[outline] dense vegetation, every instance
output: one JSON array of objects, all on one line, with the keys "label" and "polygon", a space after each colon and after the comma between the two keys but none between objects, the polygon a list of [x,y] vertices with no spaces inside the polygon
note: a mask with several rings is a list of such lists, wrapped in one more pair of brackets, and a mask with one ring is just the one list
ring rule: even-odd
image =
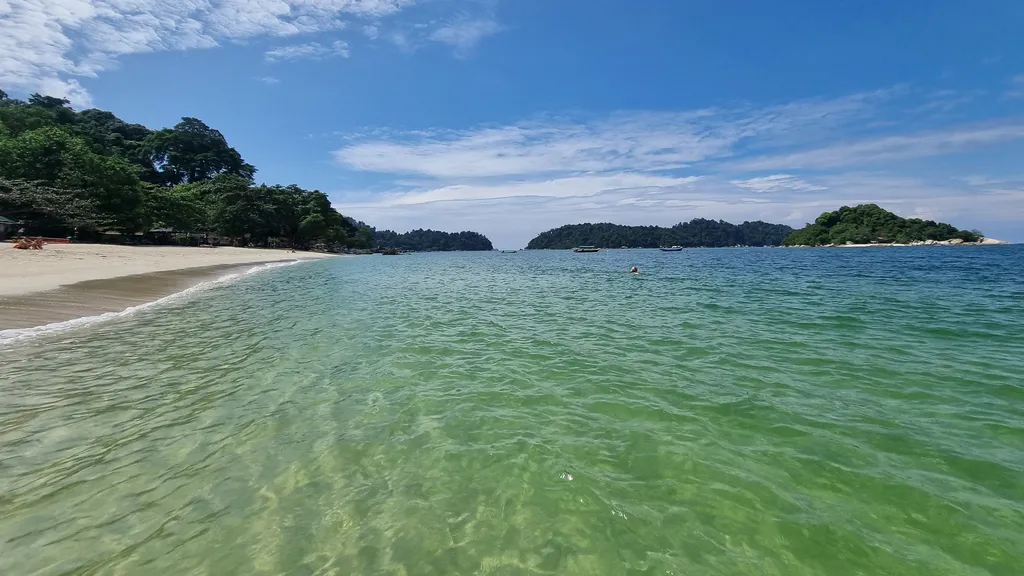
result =
[{"label": "dense vegetation", "polygon": [[981,239],[981,234],[976,231],[959,230],[948,224],[914,218],[902,218],[874,204],[867,204],[851,207],[844,206],[836,211],[822,213],[815,222],[795,231],[784,240],[786,246],[801,245],[814,246],[849,243],[862,244],[875,242],[882,243],[906,243],[929,240],[941,241],[953,239],[960,239],[966,242],[976,242]]},{"label": "dense vegetation", "polygon": [[670,227],[648,226],[628,226],[606,223],[567,225],[541,233],[529,242],[527,249],[568,249],[576,246],[587,245],[603,248],[616,248],[624,246],[636,248],[652,248],[664,246],[700,247],[753,246],[778,246],[793,230],[788,226],[755,221],[736,225],[725,222],[698,218],[686,223],[680,223]]},{"label": "dense vegetation", "polygon": [[[237,245],[337,248],[369,248],[390,242],[393,232],[375,241],[373,228],[337,213],[324,193],[295,186],[255,184],[256,167],[249,165],[218,131],[195,118],[184,118],[173,127],[156,130],[122,121],[112,113],[95,109],[73,111],[67,100],[34,94],[26,101],[11,99],[0,89],[0,215],[22,222],[27,234],[96,240],[105,232],[120,232],[120,239],[139,239],[138,234],[150,232],[146,241],[182,241],[183,232],[194,242],[207,235]],[[461,232],[455,241],[421,240],[438,249],[468,249],[482,242]]]},{"label": "dense vegetation", "polygon": [[451,251],[455,250],[468,251],[479,251],[492,250],[493,247],[489,239],[479,233],[467,231],[454,233],[418,229],[405,233],[400,234],[389,230],[374,232],[374,245],[379,248],[393,248],[401,250],[418,251]]}]

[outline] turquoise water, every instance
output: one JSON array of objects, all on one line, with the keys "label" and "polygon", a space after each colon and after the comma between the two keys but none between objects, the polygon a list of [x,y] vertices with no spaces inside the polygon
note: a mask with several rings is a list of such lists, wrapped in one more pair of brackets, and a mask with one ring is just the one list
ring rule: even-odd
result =
[{"label": "turquoise water", "polygon": [[1020,575],[1024,564],[1024,249],[998,247],[783,250],[779,249],[453,254],[350,258],[307,263],[251,275],[130,316],[10,344],[0,351],[0,574],[356,574],[997,575]]}]

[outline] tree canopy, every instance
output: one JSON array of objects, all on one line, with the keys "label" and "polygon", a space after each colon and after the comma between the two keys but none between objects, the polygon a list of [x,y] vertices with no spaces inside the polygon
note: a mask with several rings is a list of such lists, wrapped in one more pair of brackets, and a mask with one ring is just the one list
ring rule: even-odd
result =
[{"label": "tree canopy", "polygon": [[376,248],[392,248],[413,251],[482,251],[493,250],[493,246],[489,239],[479,233],[468,231],[450,233],[432,230],[417,229],[406,233],[398,233],[388,230],[374,232],[373,241]]},{"label": "tree canopy", "polygon": [[197,118],[185,117],[173,127],[156,130],[121,120],[111,112],[95,109],[74,111],[67,100],[33,93],[26,101],[13,99],[0,89],[0,214],[23,221],[29,234],[57,236],[76,234],[83,239],[95,238],[100,232],[113,231],[128,235],[156,230],[215,236],[238,245],[338,248],[368,248],[382,244],[407,249],[464,250],[490,242],[478,234],[416,231],[401,235],[386,231],[375,241],[372,227],[337,213],[326,194],[294,185],[256,184],[256,171],[220,133]]},{"label": "tree canopy", "polygon": [[635,248],[653,248],[665,246],[701,247],[752,246],[778,246],[793,229],[787,226],[756,221],[735,225],[727,222],[698,218],[686,223],[680,223],[671,227],[649,226],[628,226],[605,223],[567,225],[541,233],[528,243],[527,249],[567,249],[577,246],[593,246],[601,248],[616,248],[624,246]]},{"label": "tree canopy", "polygon": [[903,218],[874,204],[865,204],[854,207],[843,206],[836,211],[822,213],[815,221],[785,237],[784,245],[791,246],[805,245],[812,246],[853,243],[862,244],[875,242],[882,243],[906,243],[929,240],[942,241],[956,238],[969,242],[977,242],[981,237],[980,232],[960,230],[948,224],[914,218]]}]

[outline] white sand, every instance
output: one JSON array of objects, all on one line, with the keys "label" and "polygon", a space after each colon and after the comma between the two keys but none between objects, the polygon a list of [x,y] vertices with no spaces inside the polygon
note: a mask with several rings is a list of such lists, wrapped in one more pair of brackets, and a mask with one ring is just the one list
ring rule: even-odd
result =
[{"label": "white sand", "polygon": [[993,245],[1006,245],[1010,242],[989,238],[983,238],[978,242],[964,242],[955,240],[945,241],[933,241],[915,242],[907,244],[893,243],[857,244],[848,244],[834,245],[834,247],[847,248],[880,247],[906,247],[929,246],[970,246]]},{"label": "white sand", "polygon": [[210,248],[175,247],[138,247],[92,244],[48,244],[41,250],[27,250],[13,249],[11,244],[0,243],[0,296],[10,296],[48,290],[78,282],[165,271],[212,266],[328,258],[334,255],[317,253],[224,247]]}]

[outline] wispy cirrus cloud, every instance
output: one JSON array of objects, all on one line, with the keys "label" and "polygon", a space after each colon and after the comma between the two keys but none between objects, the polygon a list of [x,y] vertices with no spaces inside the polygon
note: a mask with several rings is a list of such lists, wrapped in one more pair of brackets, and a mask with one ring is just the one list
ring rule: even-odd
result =
[{"label": "wispy cirrus cloud", "polygon": [[267,51],[264,56],[268,62],[273,62],[302,59],[322,59],[332,57],[341,57],[346,58],[350,56],[348,43],[344,41],[335,41],[328,45],[315,42],[282,46]]},{"label": "wispy cirrus cloud", "polygon": [[996,232],[1024,221],[1024,187],[989,173],[955,178],[948,169],[916,172],[907,168],[905,160],[944,157],[1024,143],[1024,122],[1016,117],[950,124],[946,106],[922,110],[927,102],[962,100],[955,105],[970,105],[980,93],[914,91],[901,87],[827,99],[808,99],[762,107],[745,105],[674,112],[632,111],[582,119],[551,115],[512,124],[455,130],[390,131],[378,129],[366,134],[348,134],[346,144],[333,152],[336,162],[347,171],[377,175],[376,192],[338,191],[334,196],[340,210],[381,226],[400,228],[423,226],[481,230],[502,246],[520,246],[537,232],[566,223],[608,221],[629,224],[671,224],[698,216],[739,221],[757,219],[800,225],[837,205],[876,202],[904,216],[942,217],[968,227],[997,223]]},{"label": "wispy cirrus cloud", "polygon": [[1024,99],[1024,74],[1020,74],[1013,77],[1010,81],[1010,87],[1004,94],[1005,98],[1016,99]]},{"label": "wispy cirrus cloud", "polygon": [[455,48],[455,54],[460,57],[464,57],[485,37],[499,32],[502,28],[496,21],[490,18],[474,19],[463,18],[443,25],[430,33],[428,39],[450,45]]},{"label": "wispy cirrus cloud", "polygon": [[565,224],[589,222],[611,222],[633,225],[671,225],[697,217],[723,219],[734,222],[757,220],[784,223],[797,227],[838,206],[874,202],[903,216],[939,219],[967,228],[979,228],[997,238],[1019,240],[1020,223],[1024,222],[1024,187],[998,187],[988,190],[929,178],[870,173],[844,172],[806,180],[811,190],[782,189],[763,192],[752,191],[718,176],[665,177],[656,175],[629,173],[571,176],[549,180],[531,180],[424,187],[373,194],[355,192],[334,194],[335,206],[344,213],[375,223],[378,227],[405,230],[426,226],[450,230],[472,229],[486,233],[498,247],[520,247],[539,232]]},{"label": "wispy cirrus cloud", "polygon": [[[412,6],[415,0],[102,0],[0,0],[0,84],[9,90],[40,91],[51,95],[68,97],[78,107],[92,104],[89,95],[76,78],[92,77],[117,66],[118,59],[124,55],[176,50],[213,49],[227,42],[239,42],[255,38],[281,38],[337,32],[353,21],[363,21],[373,27]],[[457,10],[466,2],[476,6],[476,1],[462,0],[441,6],[437,10]]]},{"label": "wispy cirrus cloud", "polygon": [[758,146],[767,142],[793,142],[825,133],[833,126],[867,114],[889,96],[885,90],[828,100],[808,100],[796,103],[761,108],[709,109],[675,113],[663,112],[633,112],[585,121],[574,121],[562,118],[542,118],[509,126],[453,131],[441,130],[394,135],[390,138],[360,141],[335,151],[335,159],[346,167],[366,171],[423,175],[436,178],[510,176],[626,170],[666,170],[683,168],[711,160],[735,155],[740,145]]},{"label": "wispy cirrus cloud", "polygon": [[810,183],[802,179],[792,175],[786,174],[775,174],[770,176],[757,177],[744,180],[731,180],[730,183],[740,188],[760,193],[768,193],[788,191],[799,192],[813,192],[827,189],[826,187]]},{"label": "wispy cirrus cloud", "polygon": [[739,160],[732,164],[732,168],[747,171],[803,168],[808,169],[824,169],[851,166],[858,166],[906,159],[948,155],[967,150],[1004,143],[1024,138],[1024,119],[1013,119],[1008,122],[974,124],[907,135],[887,135],[821,146],[816,148],[789,153],[756,157]]}]

